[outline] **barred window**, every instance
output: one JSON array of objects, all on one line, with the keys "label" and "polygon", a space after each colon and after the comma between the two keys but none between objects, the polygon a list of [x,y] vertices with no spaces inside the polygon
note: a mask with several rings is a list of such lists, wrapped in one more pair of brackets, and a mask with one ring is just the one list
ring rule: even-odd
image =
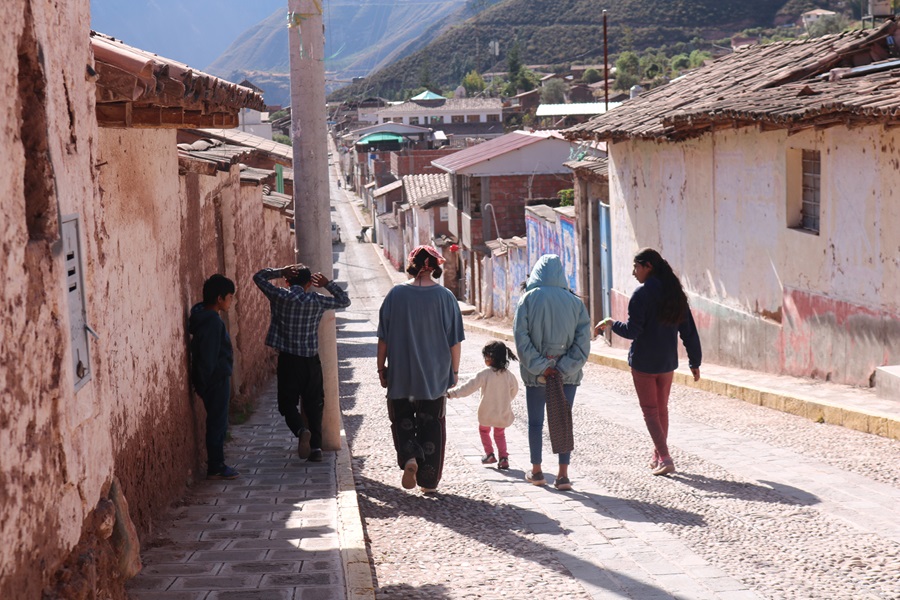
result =
[{"label": "barred window", "polygon": [[800,228],[813,232],[819,233],[820,226],[821,158],[820,152],[816,150],[802,150],[802,199]]}]

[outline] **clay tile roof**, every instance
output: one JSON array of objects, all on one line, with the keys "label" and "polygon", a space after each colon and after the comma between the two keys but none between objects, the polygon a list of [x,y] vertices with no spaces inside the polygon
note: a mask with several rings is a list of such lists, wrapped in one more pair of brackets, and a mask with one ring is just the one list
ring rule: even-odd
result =
[{"label": "clay tile roof", "polygon": [[568,161],[563,165],[573,170],[576,174],[586,176],[592,179],[599,179],[606,180],[608,177],[608,159],[605,157],[601,158],[597,157],[587,157],[581,160]]},{"label": "clay tile roof", "polygon": [[894,33],[899,25],[889,20],[877,29],[851,32],[804,40],[752,46],[735,52],[626,102],[621,106],[580,125],[565,130],[564,134],[571,139],[587,138],[616,141],[632,138],[657,138],[680,139],[698,136],[714,127],[758,125],[780,128],[800,127],[841,122],[882,122],[900,119],[900,76],[900,60],[891,58],[886,38]]},{"label": "clay tile roof", "polygon": [[498,98],[489,98],[480,97],[476,98],[455,98],[447,99],[439,104],[432,105],[408,101],[388,107],[378,111],[378,115],[388,115],[394,113],[406,113],[410,111],[423,112],[447,113],[456,110],[491,110],[500,111],[502,107],[502,101]]},{"label": "clay tile roof", "polygon": [[[114,38],[92,31],[90,37],[97,75],[96,92],[100,124],[132,126],[131,120],[136,119],[134,126],[180,127],[179,119],[184,120],[184,115],[181,111],[190,112],[187,121],[195,126],[207,121],[208,126],[230,126],[240,109],[247,108],[263,111],[266,107],[262,96],[250,89],[194,69],[186,65],[125,44]],[[115,107],[131,105],[138,112],[136,116],[130,111],[115,112]],[[210,117],[203,122],[202,116]],[[110,105],[104,112],[104,105]],[[219,124],[214,117],[218,116]]]},{"label": "clay tile roof", "polygon": [[433,201],[449,198],[450,184],[449,175],[443,173],[438,174],[425,174],[407,175],[402,178],[403,185],[408,202],[412,205],[418,205],[423,208],[427,208],[427,204]]},{"label": "clay tile roof", "polygon": [[197,134],[224,141],[233,144],[256,149],[266,153],[271,154],[286,160],[292,161],[293,157],[293,150],[291,146],[284,144],[250,133],[232,129],[202,129],[196,131]]},{"label": "clay tile roof", "polygon": [[398,180],[376,189],[373,192],[373,197],[378,197],[382,196],[403,186],[403,180]]}]

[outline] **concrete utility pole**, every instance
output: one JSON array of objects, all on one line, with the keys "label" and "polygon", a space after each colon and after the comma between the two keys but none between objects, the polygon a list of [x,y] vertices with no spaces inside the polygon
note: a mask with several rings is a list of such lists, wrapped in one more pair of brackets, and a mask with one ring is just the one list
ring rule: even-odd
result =
[{"label": "concrete utility pole", "polygon": [[[330,225],[330,197],[328,181],[323,19],[321,0],[288,0],[289,43],[291,86],[291,116],[294,180],[294,214],[297,260],[307,265],[314,272],[321,272],[329,279],[333,279],[333,264]],[[325,404],[323,420],[323,450],[338,450],[340,446],[340,410],[338,398],[338,375],[335,319],[333,311],[328,311],[322,320],[319,329],[319,352],[324,378]]]}]

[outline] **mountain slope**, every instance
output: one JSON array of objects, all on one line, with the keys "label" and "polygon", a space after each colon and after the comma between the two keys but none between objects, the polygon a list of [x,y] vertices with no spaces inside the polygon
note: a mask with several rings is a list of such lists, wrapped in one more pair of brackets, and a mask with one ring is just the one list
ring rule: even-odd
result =
[{"label": "mountain slope", "polygon": [[[365,76],[394,60],[403,53],[405,47],[429,28],[450,16],[466,10],[467,0],[364,0],[360,2],[333,2],[324,4],[324,19],[326,30],[326,67],[332,79],[347,82],[354,77]],[[263,71],[273,73],[285,73],[289,71],[288,43],[285,10],[279,10],[263,21],[247,30],[220,56],[207,68],[210,72],[224,76],[237,72]]]},{"label": "mountain slope", "polygon": [[[687,0],[505,0],[443,33],[430,44],[377,72],[364,81],[340,90],[331,97],[336,99],[373,94],[392,97],[421,85],[423,65],[427,65],[431,81],[446,87],[456,87],[467,71],[505,71],[505,56],[514,42],[518,42],[523,63],[557,64],[575,61],[586,62],[602,60],[603,43],[602,10],[608,10],[609,53],[614,54],[622,50],[658,47],[679,42],[687,43],[696,38],[707,40],[720,39],[747,28],[770,27],[797,18],[800,12],[816,7],[839,8],[849,3],[842,0]],[[499,41],[501,49],[500,56],[492,56],[488,50],[492,41]]]}]

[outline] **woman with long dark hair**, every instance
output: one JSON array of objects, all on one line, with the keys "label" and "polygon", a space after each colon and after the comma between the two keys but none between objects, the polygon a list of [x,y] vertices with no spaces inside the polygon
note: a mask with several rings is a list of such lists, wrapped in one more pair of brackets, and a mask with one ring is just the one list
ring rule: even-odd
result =
[{"label": "woman with long dark hair", "polygon": [[442,472],[446,434],[445,406],[447,390],[457,383],[461,344],[464,338],[463,324],[458,302],[451,292],[438,283],[444,258],[432,246],[418,246],[408,255],[407,272],[413,279],[390,289],[379,311],[377,366],[381,386],[387,389],[388,411],[399,468],[403,470],[402,485],[406,490],[419,486],[424,494],[436,491]]},{"label": "woman with long dark hair", "polygon": [[674,372],[678,365],[677,341],[679,335],[688,355],[690,369],[695,381],[699,380],[702,355],[700,340],[682,284],[667,261],[654,249],[644,248],[634,256],[633,275],[640,284],[633,293],[629,302],[627,323],[607,318],[596,325],[594,333],[600,333],[610,326],[615,334],[632,341],[628,357],[636,391],[648,431],[655,445],[649,465],[655,475],[668,475],[676,470],[667,445],[668,427],[668,400]]}]

